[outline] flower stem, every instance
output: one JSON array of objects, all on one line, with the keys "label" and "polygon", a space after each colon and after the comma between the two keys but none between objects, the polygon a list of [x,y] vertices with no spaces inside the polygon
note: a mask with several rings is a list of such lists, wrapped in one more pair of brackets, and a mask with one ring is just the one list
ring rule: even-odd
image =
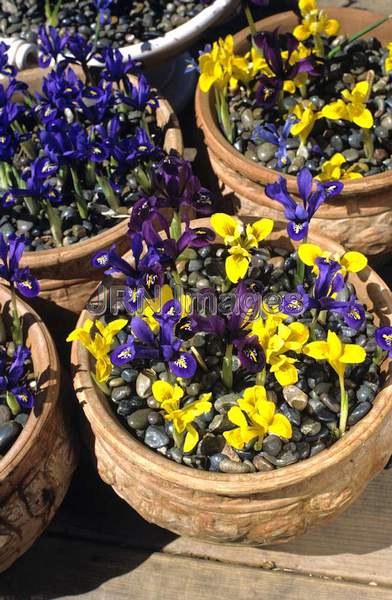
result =
[{"label": "flower stem", "polygon": [[75,193],[75,198],[79,214],[82,219],[87,219],[87,206],[85,200],[83,196],[83,191],[76,172],[75,168],[71,166],[70,170],[73,182]]},{"label": "flower stem", "polygon": [[13,342],[17,345],[21,345],[23,342],[22,329],[21,320],[18,313],[17,306],[17,298],[15,288],[12,282],[10,286],[11,298],[11,309],[12,319],[11,330]]},{"label": "flower stem", "polygon": [[223,383],[228,390],[232,390],[233,384],[232,358],[233,344],[226,344],[226,350],[225,355],[223,359],[222,370],[222,379]]},{"label": "flower stem", "polygon": [[51,232],[54,239],[57,247],[62,247],[63,236],[62,233],[62,225],[61,220],[58,209],[55,207],[48,201],[46,204],[46,211],[50,227]]},{"label": "flower stem", "polygon": [[323,42],[321,37],[320,34],[316,33],[315,35],[314,33],[314,45],[316,52],[317,56],[324,57],[325,55],[325,51]]},{"label": "flower stem", "polygon": [[253,42],[257,33],[254,19],[249,5],[246,1],[243,5],[243,7],[244,13],[248,23],[249,27],[251,33],[252,41]]},{"label": "flower stem", "polygon": [[265,368],[263,370],[256,373],[256,385],[264,386],[265,382],[266,371]]},{"label": "flower stem", "polygon": [[347,423],[348,413],[348,397],[347,393],[345,389],[344,378],[344,373],[339,376],[341,403],[340,415],[339,428],[340,434],[342,437],[345,432]]},{"label": "flower stem", "polygon": [[230,116],[226,97],[224,93],[216,88],[215,89],[215,104],[218,117],[221,126],[224,134],[227,139],[232,143],[233,141],[233,131],[232,124],[230,120]]},{"label": "flower stem", "polygon": [[119,203],[118,198],[110,183],[108,179],[97,174],[96,175],[96,179],[101,188],[110,207],[113,211],[118,212],[120,207]]},{"label": "flower stem", "polygon": [[169,229],[171,238],[175,240],[176,241],[178,241],[181,235],[181,219],[178,211],[174,211],[173,214],[172,220]]},{"label": "flower stem", "polygon": [[20,406],[13,393],[7,390],[6,393],[6,403],[11,411],[13,416],[15,416],[20,413],[21,409],[20,410]]},{"label": "flower stem", "polygon": [[110,390],[106,383],[104,382],[98,382],[98,381],[94,372],[92,371],[90,371],[90,375],[94,382],[98,387],[106,396],[110,396]]},{"label": "flower stem", "polygon": [[334,48],[328,53],[327,58],[330,59],[339,53],[345,45],[350,43],[365,35],[381,25],[390,19],[392,19],[392,14],[374,22],[368,26],[356,33],[347,38],[347,40],[342,44]]}]

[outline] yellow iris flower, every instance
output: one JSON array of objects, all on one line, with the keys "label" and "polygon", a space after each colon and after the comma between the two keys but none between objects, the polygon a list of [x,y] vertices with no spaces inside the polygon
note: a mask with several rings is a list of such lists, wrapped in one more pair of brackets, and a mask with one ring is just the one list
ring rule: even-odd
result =
[{"label": "yellow iris flower", "polygon": [[[156,298],[152,299],[148,298],[144,298],[143,310],[141,316],[146,322],[154,333],[159,332],[159,322],[155,319],[154,314],[160,312],[165,303],[174,299],[173,289],[168,284],[164,284],[160,289],[160,295]],[[182,310],[182,316],[188,315],[191,309],[192,300],[190,296],[182,293],[180,298],[178,298],[181,304]]]},{"label": "yellow iris flower", "polygon": [[313,267],[313,272],[318,273],[318,268],[316,264],[316,259],[320,257],[338,262],[341,266],[341,271],[344,277],[348,273],[356,273],[364,269],[367,264],[367,258],[362,253],[354,251],[347,251],[341,258],[338,254],[334,254],[328,251],[323,251],[317,244],[306,243],[299,245],[298,254],[301,260],[305,265]]},{"label": "yellow iris flower", "polygon": [[309,330],[305,325],[299,322],[290,323],[289,325],[282,323],[287,316],[280,313],[276,314],[266,313],[266,319],[260,318],[253,323],[252,327],[251,334],[257,336],[260,344],[264,350],[266,361],[270,366],[270,370],[275,376],[278,382],[283,386],[294,384],[298,381],[298,373],[295,367],[296,359],[286,355],[287,352],[292,351],[300,353],[304,344],[306,343],[309,337]]},{"label": "yellow iris flower", "polygon": [[343,377],[347,364],[361,364],[366,358],[366,351],[360,346],[356,344],[344,344],[336,333],[329,330],[327,336],[326,340],[311,342],[303,347],[303,353],[317,360],[327,360],[330,365],[341,379]]},{"label": "yellow iris flower", "polygon": [[315,112],[313,104],[308,101],[304,101],[298,104],[290,111],[295,115],[299,121],[292,126],[291,131],[291,135],[299,137],[302,145],[305,145],[308,138],[313,128],[316,121],[319,117],[319,113]]},{"label": "yellow iris flower", "polygon": [[362,81],[357,83],[352,91],[347,90],[343,90],[342,93],[344,100],[340,99],[336,101],[324,106],[321,111],[321,116],[332,120],[336,120],[340,119],[352,122],[364,129],[369,129],[374,125],[374,120],[371,112],[366,107],[366,102],[368,101],[369,85],[368,81]]},{"label": "yellow iris flower", "polygon": [[257,438],[254,446],[255,450],[260,450],[264,436],[267,434],[273,434],[288,440],[292,437],[292,428],[289,420],[282,414],[275,414],[276,407],[274,403],[267,400],[267,395],[264,386],[257,385],[251,388],[247,388],[244,392],[244,397],[237,401],[239,406],[232,407],[228,413],[228,419],[237,427],[229,431],[225,431],[223,434],[228,444],[237,449],[241,449],[252,440]]},{"label": "yellow iris flower", "polygon": [[251,224],[247,224],[245,228],[243,224],[237,219],[224,213],[216,213],[210,217],[211,224],[216,233],[223,239],[225,245],[230,246],[229,251],[230,256],[226,258],[225,266],[228,279],[234,283],[245,277],[248,269],[251,258],[251,254],[250,250],[258,247],[260,243],[271,233],[274,224],[273,220],[265,218],[259,220]]},{"label": "yellow iris flower", "polygon": [[249,77],[249,67],[248,60],[244,57],[238,56],[234,54],[234,41],[232,35],[227,35],[225,39],[220,38],[218,42],[214,42],[211,51],[203,54],[199,58],[200,77],[199,80],[200,89],[204,92],[208,92],[213,85],[223,92],[229,85],[232,90],[237,86],[239,80],[244,81],[248,81]]},{"label": "yellow iris flower", "polygon": [[161,381],[155,381],[152,386],[152,392],[155,399],[158,402],[165,413],[164,419],[173,423],[174,430],[179,434],[186,432],[183,448],[184,452],[190,452],[196,445],[199,439],[199,435],[197,430],[192,424],[195,418],[211,410],[212,405],[210,401],[211,393],[202,394],[199,399],[186,405],[180,409],[180,402],[184,394],[182,388],[176,384],[174,386],[167,382]]},{"label": "yellow iris flower", "polygon": [[[108,378],[112,370],[112,364],[108,356],[112,343],[113,339],[117,333],[125,327],[128,323],[128,319],[118,319],[111,322],[106,326],[98,320],[93,321],[88,318],[82,328],[77,328],[68,335],[67,340],[69,342],[76,340],[80,342],[90,353],[96,360],[96,370],[95,377],[99,383],[104,383]],[[98,331],[93,338],[91,334],[94,325]]]},{"label": "yellow iris flower", "polygon": [[355,165],[352,166],[346,169],[342,167],[347,161],[343,154],[337,153],[332,156],[330,160],[326,161],[322,164],[320,174],[314,178],[321,181],[326,181],[348,179],[358,179],[363,177],[362,173],[355,170]]},{"label": "yellow iris flower", "polygon": [[305,41],[311,36],[320,35],[324,34],[328,36],[334,36],[339,32],[340,24],[338,20],[334,19],[330,19],[325,11],[318,8],[316,0],[299,0],[299,7],[302,17],[302,23],[296,27],[293,32],[294,36],[300,41]]},{"label": "yellow iris flower", "polygon": [[384,64],[386,73],[390,73],[388,72],[392,71],[392,42],[390,42],[387,46],[389,53],[385,60],[385,62]]}]

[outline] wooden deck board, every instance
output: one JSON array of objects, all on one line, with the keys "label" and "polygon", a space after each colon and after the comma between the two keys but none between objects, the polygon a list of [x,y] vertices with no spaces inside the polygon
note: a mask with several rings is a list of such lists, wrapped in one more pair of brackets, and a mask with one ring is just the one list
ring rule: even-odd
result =
[{"label": "wooden deck board", "polygon": [[298,600],[306,600],[316,595],[319,600],[357,600],[391,600],[391,591],[384,588],[354,584],[348,585],[343,582],[304,576],[291,573],[270,571],[238,565],[225,565],[212,561],[171,556],[160,553],[143,553],[108,545],[95,545],[90,542],[72,541],[46,536],[39,541],[35,548],[19,561],[18,570],[12,569],[2,576],[0,591],[1,597],[21,599],[27,597],[41,600],[60,598],[64,600],[76,596],[84,599],[137,600],[204,600],[212,595],[215,600],[248,600],[252,598]]}]

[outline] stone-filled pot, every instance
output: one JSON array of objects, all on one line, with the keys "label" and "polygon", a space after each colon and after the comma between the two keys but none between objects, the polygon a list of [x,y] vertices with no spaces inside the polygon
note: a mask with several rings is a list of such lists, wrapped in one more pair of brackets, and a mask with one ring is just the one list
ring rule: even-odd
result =
[{"label": "stone-filled pot", "polygon": [[[151,450],[131,435],[121,424],[111,409],[110,401],[94,384],[90,375],[91,364],[89,355],[81,344],[73,342],[71,360],[77,397],[89,422],[94,440],[93,447],[100,477],[147,520],[181,535],[193,536],[214,542],[237,543],[256,546],[287,541],[304,532],[307,528],[335,516],[350,505],[387,462],[392,450],[391,361],[387,361],[385,368],[385,381],[375,400],[372,410],[331,447],[299,463],[275,471],[235,475],[203,471],[180,465]],[[392,317],[392,296],[386,285],[372,269],[368,267],[360,275],[349,278],[356,285],[359,299],[375,310],[377,321],[384,323]],[[270,236],[269,243],[290,248],[292,242],[277,231]],[[310,241],[320,244],[326,249],[343,252],[342,247],[333,242],[323,242],[320,237],[312,235]],[[89,314],[85,309],[79,318],[78,327],[82,327]],[[193,222],[199,226],[207,224],[205,219]]]},{"label": "stone-filled pot", "polygon": [[[328,239],[333,239],[342,244],[348,249],[359,249],[371,257],[392,252],[392,206],[391,202],[392,182],[392,172],[388,171],[383,173],[356,180],[346,181],[344,190],[340,196],[329,200],[319,209],[312,222],[312,227],[318,229]],[[256,210],[258,215],[271,217],[280,222],[284,221],[283,210],[279,204],[265,195],[263,186],[277,180],[278,172],[254,163],[246,158],[225,139],[218,126],[214,105],[213,88],[208,94],[201,92],[199,86],[196,93],[196,109],[198,126],[202,129],[213,171],[229,193],[233,192],[238,199],[244,203],[244,213]],[[328,15],[339,20],[343,32],[350,34],[356,33],[382,16],[374,13],[350,8],[327,8]],[[285,12],[259,21],[256,25],[257,31],[278,29],[282,32],[291,32],[299,20],[293,12]],[[249,29],[244,29],[234,37],[236,53],[243,54],[249,49]],[[376,36],[385,46],[392,38],[392,22],[389,21],[370,34]],[[295,176],[284,175],[287,180],[289,192],[299,194]]]},{"label": "stone-filled pot", "polygon": [[[23,301],[18,299],[18,310],[23,319],[23,326],[27,338],[26,345],[31,349],[33,366],[38,385],[36,403],[22,432],[9,450],[0,460],[0,573],[6,569],[31,546],[46,528],[59,507],[68,489],[78,458],[77,446],[69,420],[68,398],[64,396],[64,386],[60,387],[60,365],[54,343],[45,325],[37,314]],[[0,286],[0,305],[6,312],[10,302],[10,295],[7,288]]]},{"label": "stone-filled pot", "polygon": [[[71,329],[76,319],[76,315],[80,313],[89,297],[101,278],[100,272],[91,266],[91,258],[98,250],[116,244],[120,254],[129,249],[127,235],[128,219],[124,217],[119,224],[88,240],[66,247],[34,252],[25,252],[21,261],[21,267],[29,266],[33,274],[40,281],[41,291],[39,297],[32,300],[31,304],[51,327],[53,331],[58,331],[60,326],[64,333]],[[183,142],[181,130],[176,116],[167,100],[160,98],[157,113],[157,119],[159,126],[165,130],[164,147],[165,151],[176,150],[181,156],[183,153]],[[17,78],[27,83],[32,91],[37,91],[47,70],[37,68],[24,71]]]}]

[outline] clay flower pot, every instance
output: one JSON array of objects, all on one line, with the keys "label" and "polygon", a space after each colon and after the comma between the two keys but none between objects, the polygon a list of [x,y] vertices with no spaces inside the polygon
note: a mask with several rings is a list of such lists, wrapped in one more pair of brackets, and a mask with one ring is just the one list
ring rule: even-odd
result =
[{"label": "clay flower pot", "polygon": [[[150,449],[127,432],[112,411],[110,400],[96,388],[90,376],[91,363],[88,353],[80,343],[73,342],[71,357],[74,374],[74,385],[78,399],[90,424],[94,440],[93,445],[99,474],[114,490],[147,520],[178,534],[192,536],[215,542],[235,542],[247,545],[261,545],[287,541],[303,532],[309,527],[335,516],[354,501],[366,485],[385,465],[392,451],[392,414],[390,360],[386,364],[385,383],[375,399],[373,408],[364,418],[328,449],[297,464],[273,471],[238,475],[208,472],[190,468],[173,462]],[[372,269],[366,268],[361,274],[361,278],[355,276],[350,279],[357,286],[358,298],[374,309],[378,322],[392,317],[392,296],[386,285]],[[268,243],[290,248],[292,243],[277,232],[270,236]],[[333,242],[326,242],[317,236],[311,236],[311,241],[335,252],[344,250]],[[82,327],[89,315],[85,310],[78,321],[78,327]],[[194,223],[201,226],[207,225],[204,219]]]},{"label": "clay flower pot", "polygon": [[[38,311],[48,324],[56,328],[63,326],[65,333],[71,329],[76,317],[83,309],[85,304],[101,278],[100,272],[91,266],[91,258],[98,250],[116,244],[119,252],[124,253],[129,247],[127,236],[128,219],[124,218],[117,225],[94,237],[71,246],[35,252],[25,252],[21,261],[21,267],[29,266],[34,276],[39,280],[41,288],[40,296],[32,301],[33,307]],[[176,116],[167,100],[160,98],[157,113],[157,121],[159,126],[165,130],[164,147],[165,151],[175,150],[182,156],[183,150],[183,142],[181,130]],[[47,71],[39,68],[25,71],[19,75],[18,79],[26,82],[32,91],[38,91],[43,77]]]},{"label": "clay flower pot", "polygon": [[[369,257],[392,252],[392,206],[391,202],[392,180],[392,172],[388,171],[383,173],[356,180],[345,181],[345,187],[341,195],[327,201],[319,209],[312,222],[312,227],[318,229],[327,238],[336,240],[348,249],[360,249]],[[285,220],[281,206],[264,194],[264,186],[277,180],[279,172],[266,168],[247,159],[226,140],[218,126],[214,105],[213,88],[207,95],[198,88],[196,94],[196,109],[198,124],[203,131],[212,167],[220,182],[226,186],[228,192],[233,192],[241,200],[256,204],[257,215],[267,216],[281,222]],[[328,16],[340,20],[342,32],[353,34],[382,17],[374,13],[350,8],[328,8]],[[282,33],[292,31],[298,20],[294,12],[287,12],[259,21],[256,25],[258,31],[279,29]],[[245,54],[249,47],[249,29],[244,29],[234,37],[236,54]],[[385,45],[392,40],[392,23],[388,22],[371,33]],[[288,190],[295,195],[298,190],[295,176],[284,175],[287,180]],[[252,204],[246,204],[246,210],[251,210]]]},{"label": "clay flower pot", "polygon": [[[66,406],[63,402],[69,399],[60,396],[60,365],[53,341],[46,327],[36,313],[22,300],[18,300],[18,311],[23,318],[27,336],[26,344],[31,350],[33,363],[39,389],[35,405],[23,430],[8,452],[0,460],[0,572],[7,568],[30,547],[46,528],[59,507],[68,489],[77,461],[77,447],[69,424]],[[7,288],[0,286],[0,306],[9,305],[10,295]]]}]

